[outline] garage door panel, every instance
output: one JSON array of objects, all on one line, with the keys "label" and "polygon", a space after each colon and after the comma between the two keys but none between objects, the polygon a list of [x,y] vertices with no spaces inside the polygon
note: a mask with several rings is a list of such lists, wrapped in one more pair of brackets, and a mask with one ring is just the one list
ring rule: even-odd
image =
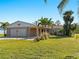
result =
[{"label": "garage door panel", "polygon": [[9,34],[13,37],[16,37],[17,35],[17,30],[15,29],[11,29],[11,34]]},{"label": "garage door panel", "polygon": [[26,29],[18,29],[18,36],[26,36]]},{"label": "garage door panel", "polygon": [[11,36],[14,37],[23,37],[27,36],[27,30],[25,29],[11,29]]}]

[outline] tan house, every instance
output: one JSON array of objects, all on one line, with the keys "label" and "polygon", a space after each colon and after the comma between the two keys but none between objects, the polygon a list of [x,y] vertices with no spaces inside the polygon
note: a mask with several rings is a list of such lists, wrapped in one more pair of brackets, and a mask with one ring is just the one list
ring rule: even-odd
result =
[{"label": "tan house", "polygon": [[[40,25],[39,29],[37,30],[37,26],[33,24],[30,23],[24,22],[23,21],[17,21],[11,24],[9,26],[7,26],[7,35],[8,37],[28,37],[29,38],[29,37],[36,37],[37,36],[37,33],[38,33],[38,35],[40,35],[40,33],[41,33],[42,29]],[[61,25],[58,26],[58,25],[54,25],[52,28],[48,28],[48,26],[45,29],[47,29],[47,30],[49,34],[53,34],[59,31],[61,29],[64,27]],[[38,31],[38,32],[37,31]]]},{"label": "tan house", "polygon": [[17,21],[11,24],[7,27],[7,36],[10,37],[35,37],[36,35],[36,26],[33,24],[32,24],[25,22],[21,21]]}]

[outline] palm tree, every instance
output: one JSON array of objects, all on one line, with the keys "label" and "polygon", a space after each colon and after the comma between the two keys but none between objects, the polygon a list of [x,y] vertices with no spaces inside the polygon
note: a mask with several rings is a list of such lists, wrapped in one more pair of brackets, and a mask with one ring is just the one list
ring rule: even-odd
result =
[{"label": "palm tree", "polygon": [[10,24],[7,22],[0,22],[1,23],[1,27],[4,31],[4,36],[6,36],[6,32],[7,26]]},{"label": "palm tree", "polygon": [[72,24],[73,20],[74,22],[74,17],[72,16],[73,12],[74,11],[67,11],[63,14],[64,16],[63,15],[64,23],[64,34],[67,36],[71,36],[73,30],[74,31],[76,28],[76,24]]},{"label": "palm tree", "polygon": [[[52,19],[50,18],[51,19],[45,18],[41,17],[43,18],[39,19],[39,24],[43,25],[42,26],[42,28],[46,28],[47,26],[47,28],[51,26],[53,23]],[[45,32],[45,29],[44,30]]]},{"label": "palm tree", "polygon": [[48,39],[46,38],[47,36],[47,29],[49,29],[49,26],[50,28],[53,23],[52,19],[50,18],[51,19],[45,18],[41,17],[43,18],[39,19],[39,24],[41,24],[42,33],[41,31],[42,36],[45,35],[46,37],[44,38]]},{"label": "palm tree", "polygon": [[[57,7],[59,11],[59,13],[62,13],[63,10],[69,1],[70,0],[62,0],[58,6]],[[44,1],[46,4],[48,0],[44,0]]]},{"label": "palm tree", "polygon": [[70,0],[62,0],[58,6],[57,8],[59,9],[59,13],[62,13],[63,10],[69,1]]}]

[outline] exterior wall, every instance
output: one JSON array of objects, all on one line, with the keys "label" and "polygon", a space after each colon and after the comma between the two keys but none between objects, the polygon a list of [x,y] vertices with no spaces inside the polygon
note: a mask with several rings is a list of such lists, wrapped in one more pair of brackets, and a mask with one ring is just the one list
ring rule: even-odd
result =
[{"label": "exterior wall", "polygon": [[7,31],[7,35],[9,38],[10,34],[10,28],[8,28]]},{"label": "exterior wall", "polygon": [[36,28],[30,28],[30,36],[33,37],[37,35],[36,30]]},{"label": "exterior wall", "polygon": [[30,35],[30,27],[27,27],[27,36],[29,39]]},{"label": "exterior wall", "polygon": [[63,26],[61,25],[54,25],[50,31],[52,35],[53,34],[57,32],[62,29],[63,29]]}]

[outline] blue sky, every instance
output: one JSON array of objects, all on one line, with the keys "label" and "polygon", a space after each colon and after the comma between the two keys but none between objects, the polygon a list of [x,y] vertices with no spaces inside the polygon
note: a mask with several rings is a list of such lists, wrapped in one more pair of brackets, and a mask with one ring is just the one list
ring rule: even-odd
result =
[{"label": "blue sky", "polygon": [[[46,4],[42,1],[44,0],[0,0],[0,21],[2,22],[6,22],[7,21],[11,23],[17,21],[18,20],[27,22],[31,22],[30,23],[35,21],[42,17],[45,17],[52,18],[53,21],[60,20],[63,24],[63,20],[61,15],[60,17],[57,7],[60,1],[61,0],[48,0],[48,3]],[[64,10],[64,11],[69,10],[73,10],[74,11],[75,21],[73,22],[78,22],[77,13],[77,2],[76,4],[77,0],[70,0],[70,1]]]}]

